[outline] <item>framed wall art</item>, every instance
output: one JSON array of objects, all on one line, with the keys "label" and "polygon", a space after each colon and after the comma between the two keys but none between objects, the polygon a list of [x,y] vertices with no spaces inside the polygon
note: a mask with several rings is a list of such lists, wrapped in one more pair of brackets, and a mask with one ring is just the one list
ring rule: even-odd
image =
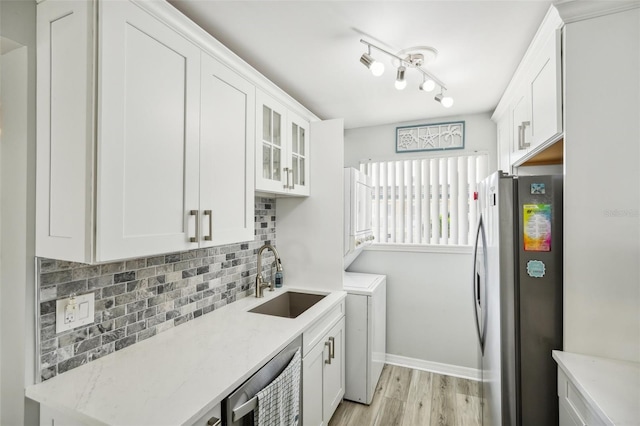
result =
[{"label": "framed wall art", "polygon": [[447,122],[421,125],[405,126],[396,128],[396,153],[428,151],[438,151],[456,149],[463,149],[465,141],[465,121],[456,121],[454,122]]}]

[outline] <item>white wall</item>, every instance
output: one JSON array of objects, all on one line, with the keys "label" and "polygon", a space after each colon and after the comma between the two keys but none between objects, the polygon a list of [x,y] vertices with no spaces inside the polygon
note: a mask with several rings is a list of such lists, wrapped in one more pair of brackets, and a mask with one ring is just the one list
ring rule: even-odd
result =
[{"label": "white wall", "polygon": [[342,165],[344,149],[343,120],[329,120],[321,122],[312,122],[310,129],[310,196],[302,198],[281,198],[277,200],[276,209],[277,249],[283,262],[285,285],[342,290],[343,255],[343,169]]},{"label": "white wall", "polygon": [[0,178],[1,211],[0,216],[2,265],[0,279],[0,324],[2,339],[0,366],[2,377],[0,387],[1,425],[33,425],[38,423],[37,404],[24,398],[24,385],[34,383],[35,361],[35,307],[34,264],[35,242],[34,238],[35,184],[35,28],[36,6],[35,1],[3,1],[1,5],[0,37],[11,39],[18,45],[24,46],[2,55],[2,78],[1,91],[3,117],[2,122]]},{"label": "white wall", "polygon": [[[496,139],[496,124],[490,119],[491,113],[464,116],[455,116],[434,120],[423,120],[415,122],[409,122],[395,123],[371,127],[349,129],[345,131],[345,146],[344,163],[345,167],[358,167],[360,161],[370,159],[383,160],[399,159],[417,155],[416,153],[395,154],[395,135],[396,127],[452,121],[465,121],[465,148],[463,152],[484,151],[489,153],[489,172],[496,171],[497,146]],[[462,151],[460,150],[452,150],[453,155]]]},{"label": "white wall", "polygon": [[640,120],[640,9],[569,24],[565,27],[565,178],[565,216],[564,347],[566,351],[640,362]]},{"label": "white wall", "polygon": [[472,254],[463,254],[365,251],[349,267],[348,271],[387,274],[387,353],[417,360],[470,368],[477,368],[478,355],[473,312],[473,299],[471,287],[472,267]]},{"label": "white wall", "polygon": [[[456,373],[456,367],[462,367],[461,375],[465,374],[464,369],[476,369],[478,365],[477,341],[473,316],[473,299],[470,281],[472,274],[472,256],[470,249],[464,253],[403,252],[366,250],[348,267],[348,271],[387,274],[387,354],[410,358],[417,364],[438,369],[433,363],[446,364],[444,372]],[[425,120],[420,122],[399,123],[366,128],[350,129],[345,132],[345,165],[357,167],[359,160],[371,158],[382,160],[386,159],[403,158],[408,154],[395,154],[395,127],[413,124],[427,124],[434,121]],[[465,120],[466,134],[465,151],[484,151],[489,153],[489,170],[496,170],[496,127],[488,113],[461,117],[452,117],[434,122]],[[467,371],[472,377],[474,371]]]}]

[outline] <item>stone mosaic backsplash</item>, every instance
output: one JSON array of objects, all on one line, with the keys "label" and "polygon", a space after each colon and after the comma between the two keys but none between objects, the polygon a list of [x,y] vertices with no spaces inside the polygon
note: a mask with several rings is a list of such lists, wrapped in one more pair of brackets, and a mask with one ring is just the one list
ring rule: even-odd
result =
[{"label": "stone mosaic backsplash", "polygon": [[[255,241],[97,265],[90,265],[43,258],[38,259],[40,272],[39,279],[40,305],[39,320],[41,377],[43,381],[158,334],[254,293],[254,283],[257,272],[256,252],[265,242],[276,243],[275,214],[275,199],[255,197]],[[73,294],[85,294],[91,292],[95,293],[95,323],[56,334],[56,299],[65,298]],[[262,267],[268,273],[274,255],[266,250]]]}]

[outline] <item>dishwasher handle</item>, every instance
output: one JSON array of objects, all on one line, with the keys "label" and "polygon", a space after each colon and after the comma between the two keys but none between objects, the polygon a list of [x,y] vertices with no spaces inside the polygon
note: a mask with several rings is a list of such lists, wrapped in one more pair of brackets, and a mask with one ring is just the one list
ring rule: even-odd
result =
[{"label": "dishwasher handle", "polygon": [[243,417],[254,410],[258,405],[258,397],[254,396],[250,400],[236,408],[232,412],[232,422],[236,422]]}]

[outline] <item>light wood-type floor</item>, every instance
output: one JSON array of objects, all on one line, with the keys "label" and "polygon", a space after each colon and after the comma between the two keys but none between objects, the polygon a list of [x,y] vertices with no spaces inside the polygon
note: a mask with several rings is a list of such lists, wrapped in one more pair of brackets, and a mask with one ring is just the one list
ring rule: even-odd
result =
[{"label": "light wood-type floor", "polygon": [[478,382],[397,366],[385,365],[371,405],[369,406],[345,400],[339,405],[328,426],[471,426],[480,425],[480,403]]}]

